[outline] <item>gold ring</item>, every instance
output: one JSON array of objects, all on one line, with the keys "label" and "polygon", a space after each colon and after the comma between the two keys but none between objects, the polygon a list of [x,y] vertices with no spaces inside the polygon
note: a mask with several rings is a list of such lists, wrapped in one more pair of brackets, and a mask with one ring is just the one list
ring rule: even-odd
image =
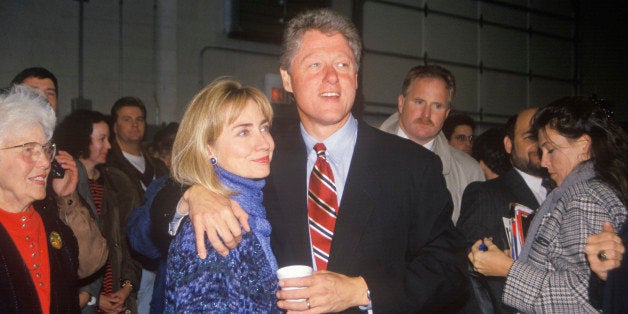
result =
[{"label": "gold ring", "polygon": [[600,261],[606,261],[608,259],[606,254],[605,250],[600,250],[597,256]]}]

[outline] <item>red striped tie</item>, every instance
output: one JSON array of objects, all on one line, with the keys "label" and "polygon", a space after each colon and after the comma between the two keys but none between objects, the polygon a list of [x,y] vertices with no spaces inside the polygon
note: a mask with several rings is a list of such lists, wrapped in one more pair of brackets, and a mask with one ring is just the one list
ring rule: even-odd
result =
[{"label": "red striped tie", "polygon": [[310,233],[317,270],[326,270],[335,226],[338,209],[338,202],[336,188],[333,173],[330,165],[326,159],[325,153],[326,149],[325,145],[321,143],[317,143],[314,147],[317,155],[317,159],[310,177],[308,193],[308,209]]}]

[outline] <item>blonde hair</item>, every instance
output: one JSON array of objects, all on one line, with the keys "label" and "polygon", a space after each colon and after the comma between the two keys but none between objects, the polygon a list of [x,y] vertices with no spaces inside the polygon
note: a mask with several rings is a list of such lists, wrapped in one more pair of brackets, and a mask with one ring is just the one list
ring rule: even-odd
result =
[{"label": "blonde hair", "polygon": [[264,117],[270,122],[273,115],[272,107],[263,93],[257,88],[248,86],[244,87],[237,80],[227,77],[222,77],[215,80],[196,94],[188,105],[183,117],[173,144],[171,174],[174,180],[184,185],[200,185],[213,192],[227,197],[233,193],[220,182],[209,159],[208,144],[213,145],[222,132],[224,127],[234,122],[245,109],[248,100],[253,100],[258,106]]}]

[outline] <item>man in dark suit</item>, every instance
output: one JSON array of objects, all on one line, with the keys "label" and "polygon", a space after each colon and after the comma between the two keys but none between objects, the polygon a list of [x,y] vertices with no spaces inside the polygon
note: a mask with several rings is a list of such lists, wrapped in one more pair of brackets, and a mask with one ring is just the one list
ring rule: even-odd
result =
[{"label": "man in dark suit", "polygon": [[[504,139],[504,147],[509,154],[513,168],[498,178],[484,182],[473,182],[465,189],[462,200],[461,213],[457,226],[465,235],[468,246],[476,241],[485,237],[492,237],[495,244],[503,250],[508,249],[508,243],[501,218],[511,216],[509,204],[515,202],[536,210],[544,200],[547,192],[542,183],[542,179],[545,175],[545,170],[541,167],[536,137],[530,133],[530,124],[537,108],[527,108],[510,118],[506,125],[506,135]],[[504,282],[504,278],[486,277],[495,312],[504,313],[516,312],[501,303],[501,299]],[[477,309],[470,312],[478,312]]]},{"label": "man in dark suit", "polygon": [[[354,118],[351,112],[357,87],[357,76],[361,50],[361,41],[353,23],[330,9],[304,12],[286,26],[280,66],[284,88],[295,96],[300,122],[274,132],[276,148],[264,194],[264,201],[272,227],[271,242],[279,267],[297,264],[312,265],[317,271],[310,277],[280,280],[280,287],[306,287],[299,290],[282,290],[277,293],[279,308],[290,311],[332,312],[369,310],[385,313],[440,312],[452,310],[467,293],[463,264],[455,252],[462,248],[462,240],[451,222],[452,203],[441,172],[441,164],[437,156],[410,141],[379,131]],[[319,258],[313,251],[308,222],[308,180],[317,156],[313,149],[315,143],[323,143],[327,148],[326,155],[333,171],[339,205],[326,268],[313,261]],[[190,207],[190,215],[197,231],[204,229],[213,245],[217,234],[228,243],[239,236],[240,228],[220,227],[233,225],[236,220],[227,207],[226,222],[210,223],[214,216],[198,205],[211,203],[193,187],[178,208]],[[289,302],[288,299],[304,299],[304,302]],[[239,216],[239,221],[246,228],[246,220]]]}]

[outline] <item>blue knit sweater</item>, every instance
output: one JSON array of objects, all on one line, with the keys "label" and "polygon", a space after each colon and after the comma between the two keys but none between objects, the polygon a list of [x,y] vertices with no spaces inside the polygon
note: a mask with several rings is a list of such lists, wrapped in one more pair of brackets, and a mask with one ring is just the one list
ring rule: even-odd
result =
[{"label": "blue knit sweater", "polygon": [[253,180],[240,177],[228,172],[221,168],[214,167],[224,185],[236,192],[233,197],[249,215],[249,223],[253,232],[244,234],[242,241],[236,249],[231,250],[227,256],[223,257],[214,250],[206,238],[208,256],[204,261],[199,258],[196,251],[194,229],[189,219],[185,218],[177,235],[170,245],[168,260],[165,313],[278,313],[275,295],[278,288],[276,274],[277,264],[270,248],[270,225],[266,218],[266,212],[262,205],[264,180]]}]

